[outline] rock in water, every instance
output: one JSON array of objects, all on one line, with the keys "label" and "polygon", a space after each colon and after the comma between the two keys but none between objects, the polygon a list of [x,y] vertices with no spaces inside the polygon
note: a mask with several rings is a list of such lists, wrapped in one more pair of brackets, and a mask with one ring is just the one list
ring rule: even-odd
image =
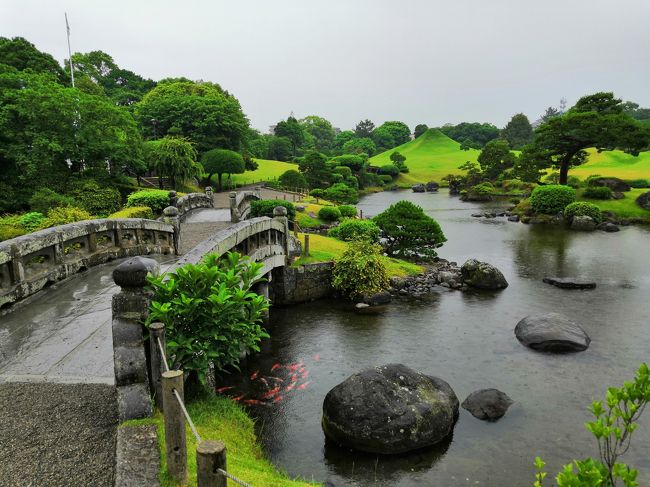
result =
[{"label": "rock in water", "polygon": [[596,222],[590,217],[585,215],[583,216],[577,216],[573,217],[571,225],[571,229],[575,230],[584,231],[593,231],[596,227]]},{"label": "rock in water", "polygon": [[461,269],[462,276],[465,283],[470,286],[482,289],[501,289],[505,288],[509,285],[502,273],[495,267],[490,264],[479,261],[475,259],[470,259],[464,263]]},{"label": "rock in water", "polygon": [[412,186],[412,191],[416,193],[424,193],[426,188],[424,184],[416,184]]},{"label": "rock in water", "polygon": [[384,454],[397,454],[433,445],[441,441],[451,433],[458,415],[459,403],[455,393],[447,383],[441,379],[424,375],[401,364],[390,364],[364,370],[351,376],[328,392],[323,403],[322,427],[328,437],[339,444],[363,451]]},{"label": "rock in water", "polygon": [[524,345],[535,350],[553,352],[575,352],[587,350],[591,340],[585,331],[577,324],[561,314],[555,313],[527,316],[516,325],[515,334],[518,340]]},{"label": "rock in water", "polygon": [[482,420],[495,421],[503,416],[513,402],[506,394],[496,389],[482,389],[472,393],[462,402],[462,407],[471,413],[475,417]]},{"label": "rock in water", "polygon": [[437,192],[439,188],[439,184],[437,182],[431,181],[426,184],[426,191],[429,192]]},{"label": "rock in water", "polygon": [[596,288],[596,283],[592,281],[588,281],[583,279],[575,278],[547,277],[543,277],[543,282],[547,283],[560,288],[569,289],[592,289]]}]

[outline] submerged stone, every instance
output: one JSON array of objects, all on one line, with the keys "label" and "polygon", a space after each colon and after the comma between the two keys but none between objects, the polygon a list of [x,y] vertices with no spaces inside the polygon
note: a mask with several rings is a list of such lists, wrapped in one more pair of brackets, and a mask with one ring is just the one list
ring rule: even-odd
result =
[{"label": "submerged stone", "polygon": [[592,289],[596,288],[596,283],[592,281],[584,280],[585,279],[566,277],[567,278],[557,277],[544,277],[543,282],[547,283],[560,288],[569,289]]}]

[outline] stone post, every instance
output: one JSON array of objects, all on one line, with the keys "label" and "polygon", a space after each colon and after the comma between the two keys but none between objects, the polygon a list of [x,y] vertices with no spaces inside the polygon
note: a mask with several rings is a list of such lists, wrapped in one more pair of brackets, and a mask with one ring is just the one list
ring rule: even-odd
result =
[{"label": "stone post", "polygon": [[119,264],[113,271],[113,280],[122,290],[112,297],[112,328],[115,383],[117,391],[118,415],[120,421],[151,416],[151,408],[146,355],[141,323],[147,316],[152,293],[145,289],[147,282],[146,278],[149,273],[157,275],[159,271],[159,265],[154,259],[135,257]]},{"label": "stone post", "polygon": [[180,220],[178,208],[174,206],[167,206],[163,211],[163,220],[164,222],[172,225],[174,229],[174,237],[173,235],[175,252],[179,256],[181,242],[180,241],[181,236],[180,229]]},{"label": "stone post", "polygon": [[[252,291],[257,294],[263,296],[268,300],[269,298],[269,282],[271,274],[270,273],[266,276],[265,281],[256,283],[253,287]],[[269,311],[268,309],[263,312],[263,324],[268,326],[269,320]]]},{"label": "stone post", "polygon": [[176,191],[172,191],[174,190],[170,191],[169,191],[168,195],[169,193],[170,206],[176,207],[177,205],[178,199]]},{"label": "stone post", "polygon": [[210,186],[206,186],[205,188],[205,192],[206,196],[208,196],[210,200],[211,206],[214,207],[213,188]]},{"label": "stone post", "polygon": [[273,216],[274,220],[278,221],[284,226],[283,239],[282,245],[284,249],[285,255],[285,259],[288,259],[289,255],[289,241],[290,235],[288,223],[287,210],[284,206],[278,206],[274,208]]},{"label": "stone post", "polygon": [[236,201],[237,197],[237,191],[233,191],[229,193],[229,202],[231,217],[231,223],[238,223],[240,220],[240,216]]}]

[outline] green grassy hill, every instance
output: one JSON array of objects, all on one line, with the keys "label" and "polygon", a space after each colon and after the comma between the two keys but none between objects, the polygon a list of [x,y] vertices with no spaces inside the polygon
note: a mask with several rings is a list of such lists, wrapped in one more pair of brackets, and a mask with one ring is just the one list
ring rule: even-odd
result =
[{"label": "green grassy hill", "polygon": [[445,135],[437,129],[430,129],[416,139],[395,148],[372,157],[369,162],[375,166],[391,164],[390,154],[397,151],[406,157],[406,164],[409,169],[409,173],[400,175],[398,183],[404,184],[425,183],[429,181],[435,181],[440,182],[441,178],[449,174],[462,174],[458,167],[467,161],[476,161],[480,151],[471,149],[467,151],[460,150],[460,144]]},{"label": "green grassy hill", "polygon": [[271,160],[255,159],[259,166],[257,170],[253,171],[247,171],[242,174],[236,174],[232,175],[232,180],[239,185],[245,184],[249,184],[276,179],[286,171],[290,169],[298,170],[297,164],[279,161]]},{"label": "green grassy hill", "polygon": [[598,153],[595,149],[590,149],[588,162],[578,167],[570,169],[569,175],[573,175],[583,179],[591,175],[598,174],[602,176],[612,176],[624,179],[650,179],[650,152],[641,152],[637,158],[621,151],[610,151]]}]

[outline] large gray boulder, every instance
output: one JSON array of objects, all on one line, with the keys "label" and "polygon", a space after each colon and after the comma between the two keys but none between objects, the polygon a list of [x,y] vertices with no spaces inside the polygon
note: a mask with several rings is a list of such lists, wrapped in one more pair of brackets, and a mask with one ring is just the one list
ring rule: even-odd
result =
[{"label": "large gray boulder", "polygon": [[515,334],[518,340],[524,345],[535,350],[550,352],[575,352],[587,350],[591,340],[585,331],[577,324],[568,318],[558,313],[548,313],[544,314],[527,316],[516,325]]},{"label": "large gray boulder", "polygon": [[482,420],[495,421],[503,416],[513,402],[506,394],[496,389],[481,389],[470,394],[463,402],[462,407],[471,413],[475,417]]},{"label": "large gray boulder", "polygon": [[451,386],[441,379],[425,375],[400,364],[389,364],[364,370],[351,376],[328,392],[323,403],[322,427],[327,437],[339,444],[366,452],[385,454],[397,454],[433,445],[441,441],[451,433],[458,416],[459,402]]},{"label": "large gray boulder", "polygon": [[493,290],[506,288],[509,285],[500,270],[490,264],[473,259],[469,259],[461,266],[461,273],[465,284],[476,288],[485,289],[493,289]]},{"label": "large gray boulder", "polygon": [[412,191],[416,193],[423,193],[427,190],[426,189],[424,184],[416,184],[412,186]]},{"label": "large gray boulder", "polygon": [[637,197],[636,202],[640,207],[646,209],[646,210],[650,210],[650,191],[643,193],[639,196]]},{"label": "large gray boulder", "polygon": [[437,192],[439,188],[439,184],[438,183],[434,181],[431,181],[426,184],[426,191],[429,192]]},{"label": "large gray boulder", "polygon": [[612,177],[602,177],[600,178],[590,179],[589,184],[591,186],[604,186],[610,188],[614,192],[623,192],[630,191],[631,189],[630,185],[626,182],[618,178]]},{"label": "large gray boulder", "polygon": [[573,217],[571,224],[571,229],[581,231],[591,231],[595,230],[597,223],[590,217],[585,215],[583,216],[577,216]]}]

